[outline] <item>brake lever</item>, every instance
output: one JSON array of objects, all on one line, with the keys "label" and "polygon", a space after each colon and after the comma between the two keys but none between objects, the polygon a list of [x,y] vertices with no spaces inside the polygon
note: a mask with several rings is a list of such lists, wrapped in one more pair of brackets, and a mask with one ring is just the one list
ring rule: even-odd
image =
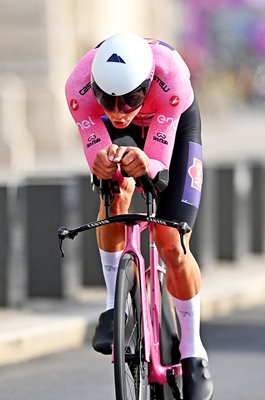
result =
[{"label": "brake lever", "polygon": [[186,222],[182,222],[179,224],[179,228],[178,228],[180,236],[181,245],[183,249],[184,254],[186,255],[187,253],[186,247],[184,241],[184,236],[185,234],[190,232],[192,230]]},{"label": "brake lever", "polygon": [[61,256],[61,258],[64,258],[65,253],[64,252],[62,244],[63,240],[62,238],[59,238],[59,248]]},{"label": "brake lever", "polygon": [[66,228],[64,227],[60,227],[58,230],[59,248],[61,255],[61,256],[63,259],[65,254],[63,248],[62,243],[65,238],[71,239],[72,240],[77,236],[78,232],[74,232],[70,231]]},{"label": "brake lever", "polygon": [[186,247],[184,242],[184,238],[185,232],[184,234],[182,230],[181,229],[180,234],[181,245],[183,249],[184,255],[188,254],[187,253]]}]

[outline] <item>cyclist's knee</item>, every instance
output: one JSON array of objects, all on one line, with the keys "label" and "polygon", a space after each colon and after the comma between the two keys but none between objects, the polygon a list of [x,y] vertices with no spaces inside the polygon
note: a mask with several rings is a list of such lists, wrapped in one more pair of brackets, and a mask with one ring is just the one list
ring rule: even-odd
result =
[{"label": "cyclist's knee", "polygon": [[[185,266],[188,256],[184,254],[183,248],[181,244],[179,233],[173,228],[167,228],[163,229],[158,229],[155,234],[156,244],[160,255],[163,261],[169,268],[171,267],[176,268]],[[189,243],[190,235],[186,235],[185,239],[185,246],[188,253],[189,253]]]},{"label": "cyclist's knee", "polygon": [[182,248],[180,244],[178,243],[168,243],[161,251],[161,257],[166,265],[168,266],[166,267],[174,267],[172,268],[182,267],[185,263],[186,259]]},{"label": "cyclist's knee", "polygon": [[131,199],[131,197],[126,194],[117,194],[119,195],[115,195],[115,197],[112,202],[110,208],[112,216],[113,215],[117,215],[125,213],[127,213],[130,205]]}]

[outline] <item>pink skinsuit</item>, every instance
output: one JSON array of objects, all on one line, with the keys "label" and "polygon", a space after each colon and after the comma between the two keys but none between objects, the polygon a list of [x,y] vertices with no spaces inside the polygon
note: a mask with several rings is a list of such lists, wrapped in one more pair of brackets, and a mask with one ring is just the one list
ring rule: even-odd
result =
[{"label": "pink skinsuit", "polygon": [[[155,63],[155,69],[154,78],[142,108],[131,123],[142,126],[149,126],[144,148],[144,151],[150,159],[149,173],[152,178],[162,169],[169,168],[178,124],[181,114],[190,107],[194,99],[194,95],[190,80],[190,74],[187,66],[177,51],[162,42],[155,40],[148,40],[154,55]],[[103,108],[98,104],[91,88],[91,64],[98,49],[93,49],[84,55],[70,75],[66,84],[66,97],[70,111],[78,127],[87,161],[91,171],[97,151],[111,144],[111,140],[107,130],[101,118],[105,114]]]}]

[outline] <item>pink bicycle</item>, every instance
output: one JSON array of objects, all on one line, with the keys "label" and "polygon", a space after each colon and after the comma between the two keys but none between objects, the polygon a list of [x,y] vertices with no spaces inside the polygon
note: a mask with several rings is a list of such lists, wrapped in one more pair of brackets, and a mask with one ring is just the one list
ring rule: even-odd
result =
[{"label": "pink bicycle", "polygon": [[[154,224],[160,224],[175,228],[179,231],[184,252],[186,252],[183,237],[190,229],[186,222],[181,223],[155,218],[154,213],[156,193],[167,187],[168,171],[163,171],[152,181],[148,175],[139,179],[145,195],[146,207],[146,214],[132,213],[115,216],[109,216],[110,205],[112,197],[118,189],[112,185],[111,181],[102,181],[100,187],[106,210],[106,219],[92,222],[71,230],[60,228],[58,233],[62,255],[62,240],[66,238],[72,239],[80,232],[111,223],[124,223],[126,228],[126,245],[120,260],[115,293],[114,329],[114,342],[112,359],[114,366],[116,400],[161,400],[182,399],[181,382],[182,371],[179,356],[179,339],[177,318],[165,286],[165,269],[159,262],[159,256],[153,240]],[[147,228],[149,233],[149,240],[150,266],[146,265],[141,249],[141,234]]]}]

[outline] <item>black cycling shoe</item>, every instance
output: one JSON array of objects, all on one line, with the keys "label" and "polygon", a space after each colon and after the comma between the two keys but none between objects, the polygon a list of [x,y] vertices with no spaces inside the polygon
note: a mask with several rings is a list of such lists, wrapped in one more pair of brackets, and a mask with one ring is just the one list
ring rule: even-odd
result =
[{"label": "black cycling shoe", "polygon": [[181,360],[183,375],[183,400],[211,400],[213,396],[213,384],[210,372],[208,368],[208,363],[205,359],[194,357],[190,358],[186,358]]},{"label": "black cycling shoe", "polygon": [[110,355],[112,353],[113,343],[113,329],[114,321],[113,323],[114,315],[114,309],[111,309],[104,312],[100,315],[98,324],[95,330],[95,332],[92,341],[92,345],[94,349],[96,351],[106,355]]}]

